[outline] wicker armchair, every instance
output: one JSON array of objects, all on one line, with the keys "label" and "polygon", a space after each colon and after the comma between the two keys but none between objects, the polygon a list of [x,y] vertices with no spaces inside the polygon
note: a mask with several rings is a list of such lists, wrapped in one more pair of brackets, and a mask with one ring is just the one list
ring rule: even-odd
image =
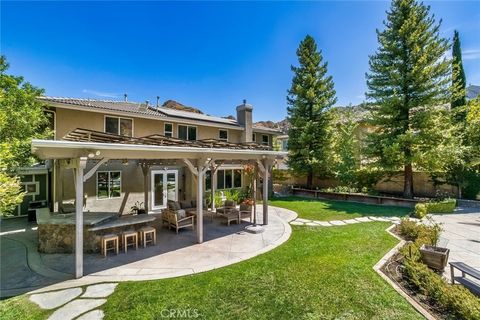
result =
[{"label": "wicker armchair", "polygon": [[252,206],[242,203],[241,205],[240,203],[239,213],[239,217],[240,221],[244,218],[249,218],[250,224],[252,221]]},{"label": "wicker armchair", "polygon": [[177,234],[178,234],[178,230],[183,228],[190,227],[194,228],[194,222],[195,216],[188,216],[180,218],[179,217],[179,213],[168,209],[162,211],[162,221],[168,223],[168,227],[169,229],[173,228],[175,229]]},{"label": "wicker armchair", "polygon": [[216,212],[219,214],[226,214],[236,209],[236,204],[234,200],[225,200],[224,204],[223,206],[216,209]]}]

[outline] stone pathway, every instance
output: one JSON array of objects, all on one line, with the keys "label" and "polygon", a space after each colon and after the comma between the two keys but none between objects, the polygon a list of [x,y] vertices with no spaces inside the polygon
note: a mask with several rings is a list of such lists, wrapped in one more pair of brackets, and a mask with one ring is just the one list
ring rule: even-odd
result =
[{"label": "stone pathway", "polygon": [[51,320],[69,320],[73,319],[94,320],[98,320],[103,319],[104,315],[103,311],[97,308],[106,302],[106,298],[114,292],[117,283],[103,283],[88,286],[84,292],[82,288],[78,287],[61,290],[30,295],[30,301],[36,303],[40,308],[50,310],[55,310],[48,319]]},{"label": "stone pathway", "polygon": [[[320,227],[341,226],[351,224],[369,222],[377,221],[390,222],[397,224],[401,221],[399,217],[371,216],[366,217],[361,217],[352,219],[342,220],[321,221],[315,220],[311,220],[300,218],[295,219],[290,222],[291,225],[296,225],[309,226]],[[408,218],[409,220],[418,222],[421,220],[414,218]]]}]

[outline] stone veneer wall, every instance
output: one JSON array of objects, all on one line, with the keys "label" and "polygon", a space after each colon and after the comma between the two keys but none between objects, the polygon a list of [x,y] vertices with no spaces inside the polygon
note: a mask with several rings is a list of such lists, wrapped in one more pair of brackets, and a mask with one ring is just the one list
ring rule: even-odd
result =
[{"label": "stone veneer wall", "polygon": [[[42,253],[73,253],[75,245],[75,225],[41,224],[38,227],[38,251]],[[95,231],[94,232],[88,231],[89,226],[85,226],[84,231],[84,253],[99,253],[101,248],[101,236],[107,234],[115,234],[119,235],[120,245],[121,247],[121,232],[128,230],[138,230],[147,225],[153,226],[158,230],[161,226],[161,219],[157,219],[153,222],[149,222],[138,224],[134,226],[125,226]]]}]

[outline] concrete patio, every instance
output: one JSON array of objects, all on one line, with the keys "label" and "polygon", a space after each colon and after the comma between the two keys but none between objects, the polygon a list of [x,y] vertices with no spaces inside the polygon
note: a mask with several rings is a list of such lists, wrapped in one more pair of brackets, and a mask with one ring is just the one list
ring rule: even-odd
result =
[{"label": "concrete patio", "polygon": [[[439,245],[450,249],[449,262],[463,262],[479,270],[480,270],[480,208],[457,208],[455,213],[442,215],[438,214],[432,215],[433,220],[442,224],[443,231],[440,238]],[[444,272],[444,277],[450,280],[450,269],[448,266]]]},{"label": "concrete patio", "polygon": [[[269,223],[262,234],[245,233],[244,227],[250,223],[244,220],[241,225],[234,224],[227,226],[219,219],[210,220],[208,216],[204,217],[205,243],[196,244],[196,233],[192,230],[181,230],[179,234],[164,228],[158,230],[156,246],[131,250],[126,254],[110,255],[106,258],[98,254],[88,254],[84,256],[86,276],[79,279],[72,279],[75,267],[73,254],[39,254],[36,249],[37,244],[35,224],[17,219],[3,221],[1,229],[1,252],[2,256],[1,273],[1,296],[5,297],[32,291],[48,291],[103,282],[113,282],[133,280],[149,280],[181,276],[215,269],[248,259],[273,249],[287,240],[292,232],[288,223],[298,216],[293,211],[269,206]],[[262,206],[257,206],[257,215],[261,224]]]}]

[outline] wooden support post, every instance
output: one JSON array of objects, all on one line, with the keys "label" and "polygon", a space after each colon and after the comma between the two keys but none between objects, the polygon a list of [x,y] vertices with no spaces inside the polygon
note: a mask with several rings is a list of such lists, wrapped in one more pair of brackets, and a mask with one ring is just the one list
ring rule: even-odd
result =
[{"label": "wooden support post", "polygon": [[83,275],[83,211],[83,172],[86,166],[87,159],[86,157],[82,157],[78,159],[78,163],[75,169],[76,177],[75,176],[76,188],[76,215],[75,228],[76,232],[75,243],[75,277],[80,279]]},{"label": "wooden support post", "polygon": [[263,175],[263,223],[264,225],[268,225],[268,188],[269,174],[270,164],[265,160],[264,159],[263,168],[264,166]]},{"label": "wooden support post", "polygon": [[197,241],[199,244],[203,243],[203,184],[204,180],[203,178],[205,173],[204,166],[204,161],[199,160],[197,166]]},{"label": "wooden support post", "polygon": [[148,177],[149,169],[149,165],[145,163],[144,162],[141,166],[144,179],[144,204],[145,212],[148,213],[149,211],[149,181]]}]

